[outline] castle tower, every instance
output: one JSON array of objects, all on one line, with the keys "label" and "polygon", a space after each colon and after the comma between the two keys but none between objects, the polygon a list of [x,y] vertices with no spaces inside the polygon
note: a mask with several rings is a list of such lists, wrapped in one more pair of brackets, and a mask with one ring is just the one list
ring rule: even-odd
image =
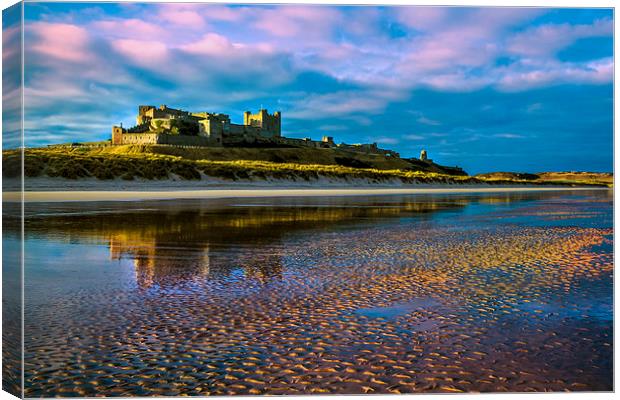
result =
[{"label": "castle tower", "polygon": [[420,154],[420,160],[423,161],[427,161],[427,151],[423,149]]},{"label": "castle tower", "polygon": [[244,112],[244,125],[256,127],[261,129],[263,135],[274,137],[281,137],[281,113],[278,111],[271,115],[269,114],[267,109],[260,109],[258,113],[254,114],[249,111]]},{"label": "castle tower", "polygon": [[281,135],[281,112],[279,111],[275,111],[274,114],[273,119],[274,117],[274,130],[276,134],[276,136],[280,137]]},{"label": "castle tower", "polygon": [[151,110],[152,110],[156,108],[155,106],[147,105],[142,105],[138,106],[138,115],[136,119],[136,125],[140,125],[148,121],[151,118],[146,114]]},{"label": "castle tower", "polygon": [[112,129],[112,144],[117,145],[122,144],[122,134],[123,134],[125,130],[120,126],[113,126]]}]

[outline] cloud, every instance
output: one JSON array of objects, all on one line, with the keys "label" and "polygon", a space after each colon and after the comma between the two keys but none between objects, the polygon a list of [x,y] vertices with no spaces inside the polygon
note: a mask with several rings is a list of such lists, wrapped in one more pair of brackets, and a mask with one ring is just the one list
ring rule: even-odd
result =
[{"label": "cloud", "polygon": [[399,143],[401,141],[398,139],[393,137],[389,137],[379,136],[381,137],[373,138],[368,139],[379,144],[383,144],[394,145]]},{"label": "cloud", "polygon": [[427,118],[423,116],[420,116],[416,121],[422,124],[434,126],[440,125],[442,124],[438,121]]},{"label": "cloud", "polygon": [[44,56],[59,60],[65,62],[70,62],[81,63],[89,60],[92,55],[89,46],[89,36],[87,30],[76,25],[68,24],[40,22],[27,24],[27,30],[35,35],[36,39],[30,49]]},{"label": "cloud", "polygon": [[107,37],[112,38],[118,37],[123,38],[129,37],[133,39],[151,40],[168,36],[168,31],[164,29],[160,26],[140,19],[134,18],[123,19],[119,18],[107,19],[93,22],[90,27],[92,29]]},{"label": "cloud", "polygon": [[[253,7],[235,7],[233,8],[222,5],[212,4],[205,5],[201,5],[208,8],[203,13],[203,17],[208,21],[219,21],[234,22],[249,18],[247,14],[251,14],[253,10]],[[198,4],[194,4],[194,6],[198,7]]]},{"label": "cloud", "polygon": [[121,54],[136,64],[146,66],[148,67],[157,65],[165,61],[168,55],[168,48],[163,42],[152,40],[120,39],[111,43],[112,47]]},{"label": "cloud", "polygon": [[543,105],[540,103],[532,103],[534,104],[529,104],[526,109],[527,112],[530,113],[535,113],[543,109]]},{"label": "cloud", "polygon": [[361,114],[376,114],[381,112],[387,105],[390,98],[398,97],[399,93],[379,92],[369,91],[341,91],[325,94],[304,96],[303,98],[294,101],[292,109],[288,113],[289,118],[306,119],[312,119],[320,115],[324,118],[343,116],[360,113]]},{"label": "cloud", "polygon": [[492,136],[496,138],[515,139],[523,139],[527,137],[519,134],[509,133],[497,133],[499,134],[495,134]]},{"label": "cloud", "polygon": [[345,125],[322,125],[318,127],[318,128],[323,131],[344,131],[349,129],[349,126]]},{"label": "cloud", "polygon": [[584,38],[602,36],[609,36],[613,35],[613,21],[610,19],[599,19],[590,24],[571,25],[567,23],[559,24],[547,24],[528,29],[515,35],[509,39],[507,47],[509,52],[514,54],[531,57],[550,57],[560,50],[575,42],[576,40]]},{"label": "cloud", "polygon": [[423,31],[422,35],[416,36],[409,51],[409,55],[405,58],[400,68],[415,74],[422,74],[432,71],[452,75],[462,74],[463,71],[454,70],[460,66],[469,68],[482,66],[490,62],[501,53],[503,39],[511,27],[518,25],[536,16],[539,12],[531,9],[473,8],[437,8],[412,7],[399,10],[400,20],[413,27]]},{"label": "cloud", "polygon": [[245,55],[251,57],[257,57],[258,53],[267,54],[274,54],[275,50],[272,46],[266,43],[259,43],[251,45],[247,45],[242,43],[232,43],[227,37],[214,33],[207,33],[197,41],[180,46],[180,49],[187,52],[197,54],[203,54],[215,56],[219,58],[228,58],[232,56],[240,56]]},{"label": "cloud", "polygon": [[425,139],[425,137],[421,135],[415,134],[409,134],[407,135],[403,135],[402,137],[407,140],[421,140]]},{"label": "cloud", "polygon": [[[322,133],[334,131],[337,141],[379,140],[404,154],[413,149],[405,143],[424,140],[425,148],[456,154],[439,161],[476,166],[475,154],[490,154],[489,148],[518,153],[511,138],[541,154],[548,152],[547,137],[569,154],[586,138],[595,143],[591,154],[604,153],[609,146],[612,110],[613,54],[610,45],[592,50],[599,43],[610,43],[613,14],[608,10],[434,7],[355,7],[266,5],[260,6],[200,4],[124,4],[117,7],[98,6],[86,9],[49,2],[43,12],[29,12],[26,23],[27,61],[25,93],[27,113],[33,122],[28,125],[29,141],[42,144],[49,140],[80,141],[107,138],[111,123],[132,123],[137,103],[168,104],[190,109],[228,113],[238,122],[244,110],[261,106],[283,111],[283,128],[289,136],[319,138]],[[493,135],[520,135],[513,132],[528,132],[526,138]],[[568,57],[563,53],[577,44],[579,48]],[[490,157],[486,162],[501,165],[502,160]],[[4,62],[10,61],[13,53],[4,51]],[[40,7],[29,2],[26,7]]]},{"label": "cloud", "polygon": [[190,53],[203,54],[224,55],[237,48],[224,36],[213,33],[207,33],[198,41],[181,46],[181,49]]},{"label": "cloud", "polygon": [[304,37],[308,40],[317,39],[322,39],[330,35],[336,24],[342,20],[342,14],[336,9],[331,7],[315,6],[287,6],[283,7],[278,7],[262,9],[258,9],[254,16],[253,21],[254,26],[274,36],[287,37]]},{"label": "cloud", "polygon": [[598,60],[582,63],[563,63],[554,61],[539,64],[537,69],[515,67],[507,70],[498,83],[498,87],[504,90],[525,90],[546,85],[571,84],[604,84],[612,82],[614,65],[612,58]]},{"label": "cloud", "polygon": [[397,20],[408,27],[420,31],[425,31],[434,30],[441,26],[449,19],[450,13],[450,7],[399,7],[394,9],[394,13]]},{"label": "cloud", "polygon": [[200,12],[204,10],[199,4],[178,4],[172,3],[170,4],[158,4],[159,12],[157,13],[156,20],[161,21],[165,21],[174,25],[178,25],[191,28],[192,29],[200,29],[204,27],[206,23],[202,13]]},{"label": "cloud", "polygon": [[4,62],[8,62],[14,59],[19,56],[19,52],[21,51],[20,40],[21,33],[22,31],[19,26],[10,25],[3,27],[2,34],[3,52],[2,57]]}]

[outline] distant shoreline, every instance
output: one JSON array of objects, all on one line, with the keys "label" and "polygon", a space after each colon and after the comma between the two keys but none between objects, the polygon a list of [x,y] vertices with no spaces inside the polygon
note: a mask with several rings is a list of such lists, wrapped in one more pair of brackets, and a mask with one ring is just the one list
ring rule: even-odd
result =
[{"label": "distant shoreline", "polygon": [[[113,191],[96,190],[64,191],[24,191],[24,201],[29,203],[46,202],[82,202],[115,201],[168,200],[179,199],[202,199],[206,200],[232,198],[265,198],[353,196],[413,195],[418,194],[446,194],[532,192],[541,191],[565,191],[612,190],[611,188],[597,187],[566,187],[556,186],[552,187],[530,186],[525,187],[505,186],[469,185],[456,188],[452,185],[424,185],[424,187],[412,188],[329,188],[325,189],[296,187],[292,188],[276,187],[211,189],[195,190],[177,190]],[[17,191],[3,193],[3,202],[17,202],[21,201],[22,192]]]}]

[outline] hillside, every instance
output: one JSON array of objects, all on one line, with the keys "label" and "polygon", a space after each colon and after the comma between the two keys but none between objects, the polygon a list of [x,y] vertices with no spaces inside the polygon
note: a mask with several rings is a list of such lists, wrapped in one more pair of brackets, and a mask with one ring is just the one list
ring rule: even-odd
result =
[{"label": "hillside", "polygon": [[[470,179],[466,176],[455,176],[427,170],[440,170],[440,166],[428,163],[426,172],[402,159],[345,152],[335,152],[329,149],[288,149],[206,148],[202,149],[165,146],[132,146],[81,147],[57,146],[25,150],[24,172],[27,177],[57,177],[75,180],[83,178],[93,178],[107,180],[119,178],[128,181],[136,179],[147,180],[177,179],[188,180],[201,180],[209,177],[233,181],[242,180],[296,180],[309,181],[323,178],[349,180],[359,179],[374,183],[396,180],[403,182],[440,182]],[[20,155],[17,150],[3,151],[3,174],[5,178],[19,177],[21,167]],[[294,160],[297,162],[284,162],[284,160]]]},{"label": "hillside", "polygon": [[94,147],[80,146],[53,146],[48,149],[66,152],[70,154],[107,155],[127,155],[134,156],[142,154],[168,155],[188,160],[231,161],[263,161],[275,163],[289,163],[305,165],[335,165],[356,168],[366,168],[382,170],[397,170],[432,172],[449,175],[466,175],[466,173],[450,167],[445,167],[432,163],[374,154],[368,154],[332,148],[285,147],[271,148],[243,147],[183,147],[163,145],[119,145]]},{"label": "hillside", "polygon": [[612,173],[577,172],[544,172],[536,174],[540,177],[540,181],[549,182],[578,182],[589,183],[606,184],[609,186],[613,186],[614,179]]},{"label": "hillside", "polygon": [[508,180],[535,183],[574,184],[589,184],[609,186],[613,186],[613,173],[581,172],[543,172],[534,174],[530,173],[500,172],[479,174],[474,177],[488,181],[501,180]]},{"label": "hillside", "polygon": [[[486,174],[474,177],[466,176],[462,170],[420,161],[327,149],[293,148],[185,148],[157,145],[129,145],[125,146],[55,146],[25,150],[24,173],[28,178],[62,178],[75,181],[102,180],[134,181],[173,180],[177,181],[230,182],[315,182],[366,185],[382,184],[394,186],[419,183],[517,185],[525,184],[574,186],[579,185],[608,186],[608,181],[590,179],[580,176],[537,175],[535,179],[528,175],[509,173]],[[19,177],[21,170],[20,152],[16,150],[3,151],[3,177],[9,179]]]}]

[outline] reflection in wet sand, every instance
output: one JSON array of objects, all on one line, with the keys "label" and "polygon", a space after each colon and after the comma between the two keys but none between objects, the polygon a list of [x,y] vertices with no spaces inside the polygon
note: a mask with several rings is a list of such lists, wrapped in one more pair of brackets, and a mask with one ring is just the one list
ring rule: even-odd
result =
[{"label": "reflection in wet sand", "polygon": [[27,226],[28,258],[26,312],[26,394],[31,397],[62,395],[180,395],[517,391],[612,390],[612,276],[613,272],[611,198],[605,192],[526,195],[339,199],[270,204],[264,200],[217,206],[196,202],[133,205],[141,210],[102,204],[91,210],[74,205],[51,205],[46,209],[30,210]]},{"label": "reflection in wet sand", "polygon": [[175,276],[178,280],[182,275],[194,279],[209,279],[228,277],[234,272],[229,267],[233,265],[242,266],[245,278],[263,281],[280,278],[282,271],[282,264],[279,254],[270,254],[259,259],[254,256],[246,259],[239,254],[231,265],[231,257],[220,255],[221,251],[211,251],[208,244],[203,247],[190,249],[181,247],[172,247],[152,241],[147,242],[136,240],[131,240],[122,236],[114,235],[109,239],[110,259],[119,261],[126,259],[132,259],[135,272],[136,284],[143,289],[147,289],[153,285],[159,285],[166,281],[170,276]]}]

